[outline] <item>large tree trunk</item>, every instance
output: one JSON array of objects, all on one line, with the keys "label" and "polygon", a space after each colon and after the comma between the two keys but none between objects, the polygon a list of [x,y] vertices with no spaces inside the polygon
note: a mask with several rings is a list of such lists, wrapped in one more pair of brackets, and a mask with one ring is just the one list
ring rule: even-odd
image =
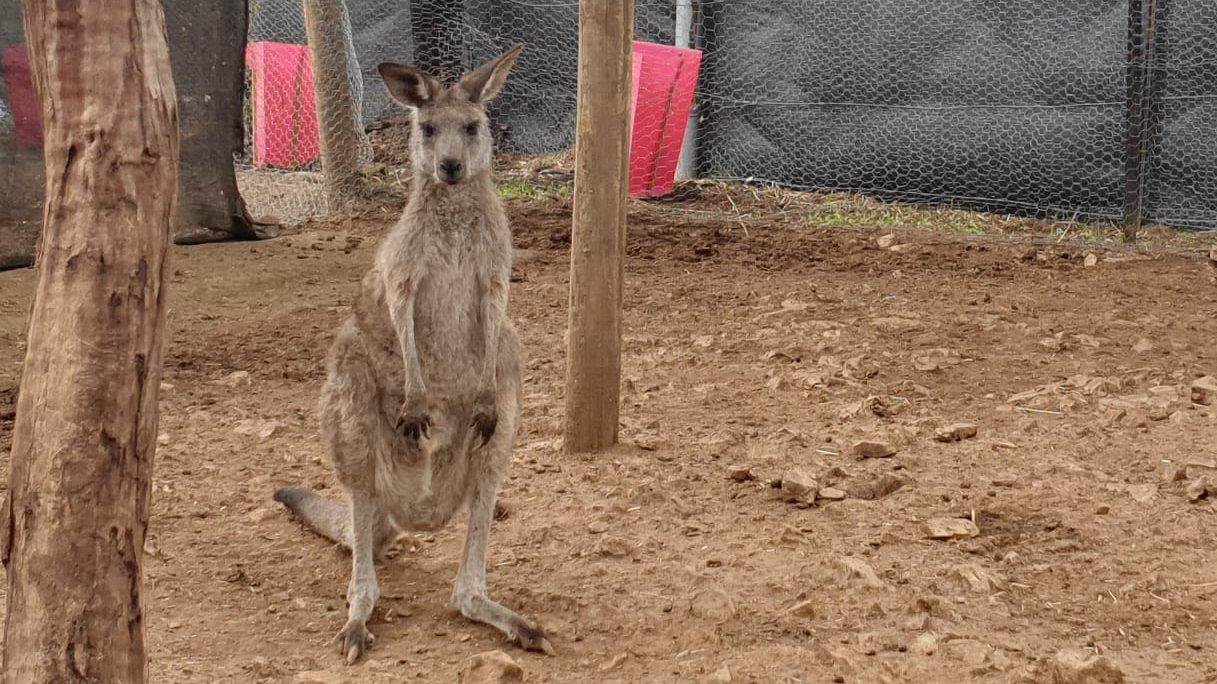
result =
[{"label": "large tree trunk", "polygon": [[28,347],[13,436],[9,499],[4,510],[4,558],[8,573],[8,609],[5,626],[4,681],[12,684],[32,682],[144,682],[146,673],[141,563],[149,506],[151,468],[155,447],[165,293],[163,286],[176,204],[178,148],[176,101],[161,6],[156,0],[24,0],[29,51],[42,108],[47,185],[37,287],[29,325]]}]

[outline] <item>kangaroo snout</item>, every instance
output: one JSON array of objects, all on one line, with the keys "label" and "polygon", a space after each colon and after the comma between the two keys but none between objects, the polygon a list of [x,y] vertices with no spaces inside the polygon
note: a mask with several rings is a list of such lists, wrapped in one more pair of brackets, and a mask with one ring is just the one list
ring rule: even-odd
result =
[{"label": "kangaroo snout", "polygon": [[462,179],[463,165],[459,160],[453,159],[444,159],[439,164],[439,175],[441,180],[452,185]]}]

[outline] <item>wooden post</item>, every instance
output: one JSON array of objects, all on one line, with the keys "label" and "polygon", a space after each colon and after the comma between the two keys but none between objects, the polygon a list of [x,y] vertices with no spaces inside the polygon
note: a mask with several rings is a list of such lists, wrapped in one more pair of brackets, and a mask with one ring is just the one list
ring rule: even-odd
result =
[{"label": "wooden post", "polygon": [[46,188],[37,282],[28,329],[28,344],[12,442],[9,495],[0,532],[8,582],[3,677],[8,684],[35,682],[145,682],[146,670],[141,563],[150,503],[150,480],[156,440],[167,265],[177,194],[178,137],[176,101],[161,4],[156,0],[24,0],[27,43],[43,118]]},{"label": "wooden post", "polygon": [[347,30],[349,23],[343,0],[303,0],[304,15],[311,56],[320,140],[322,169],[328,210],[335,211],[347,206],[362,193],[362,181],[358,165],[360,123],[350,77]]},{"label": "wooden post", "polygon": [[626,227],[626,203],[628,190],[634,0],[581,0],[580,5],[575,175],[564,442],[567,453],[601,451],[617,441],[620,397],[623,268]]}]

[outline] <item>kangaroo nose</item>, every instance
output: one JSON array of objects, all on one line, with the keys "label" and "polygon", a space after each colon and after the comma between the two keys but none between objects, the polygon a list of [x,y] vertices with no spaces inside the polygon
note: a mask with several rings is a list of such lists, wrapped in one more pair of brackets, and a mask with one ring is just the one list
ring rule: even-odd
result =
[{"label": "kangaroo nose", "polygon": [[453,183],[459,180],[463,166],[460,161],[453,159],[446,159],[441,161],[439,167],[444,180],[449,183]]}]

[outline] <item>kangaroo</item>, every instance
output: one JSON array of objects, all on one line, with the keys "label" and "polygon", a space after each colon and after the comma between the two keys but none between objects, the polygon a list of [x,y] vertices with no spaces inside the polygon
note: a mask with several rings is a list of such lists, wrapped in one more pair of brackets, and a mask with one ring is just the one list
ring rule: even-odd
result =
[{"label": "kangaroo", "polygon": [[493,180],[492,143],[485,107],[500,92],[524,45],[519,45],[447,86],[423,71],[389,62],[377,67],[390,94],[412,112],[410,145],[414,171],[411,193],[403,215],[380,244],[373,267],[365,275],[351,313],[339,330],[327,358],[327,377],[320,396],[321,431],[350,504],[342,505],[303,487],[283,486],[273,495],[310,529],[352,551],[352,572],[348,590],[348,620],[336,637],[347,664],[355,663],[374,641],[365,624],[380,596],[373,559],[404,530],[436,530],[468,504],[467,536],[451,599],[452,607],[469,619],[491,625],[524,648],[554,654],[544,630],[488,597],[485,573],[487,545],[498,489],[511,459],[522,403],[521,347],[514,327],[506,315],[512,252],[509,224]]}]

